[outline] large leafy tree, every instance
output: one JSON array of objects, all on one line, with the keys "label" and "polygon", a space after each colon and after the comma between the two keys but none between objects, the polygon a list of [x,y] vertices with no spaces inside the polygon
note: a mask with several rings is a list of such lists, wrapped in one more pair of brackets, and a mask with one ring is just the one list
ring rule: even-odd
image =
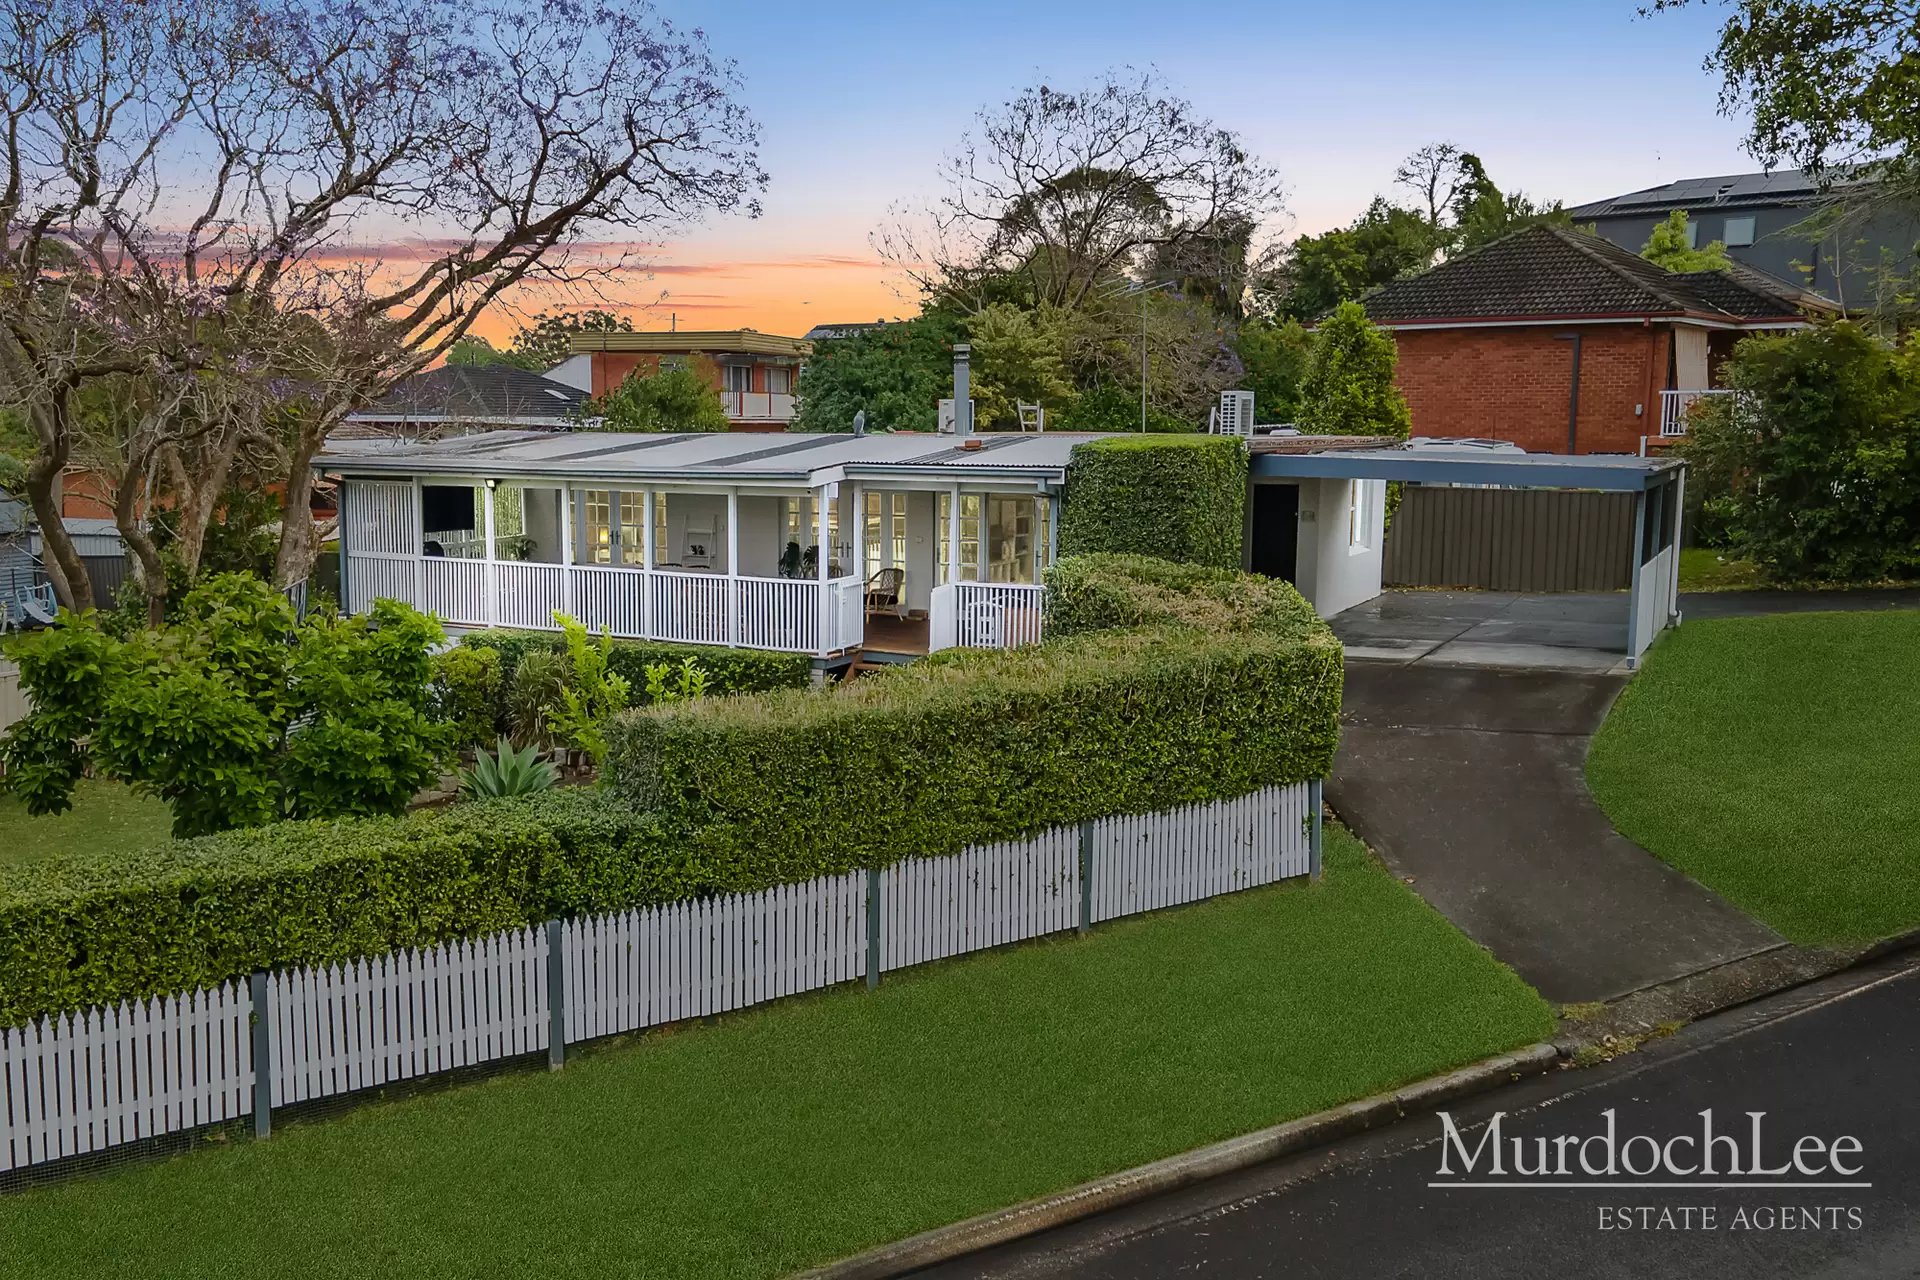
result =
[{"label": "large leafy tree", "polygon": [[1393,378],[1398,353],[1392,335],[1372,323],[1358,302],[1344,302],[1317,328],[1302,388],[1298,421],[1303,429],[1322,434],[1382,435],[1406,438],[1410,428],[1410,412]]},{"label": "large leafy tree", "polygon": [[447,364],[473,366],[505,365],[543,373],[565,361],[571,353],[571,338],[581,333],[632,332],[635,325],[625,317],[598,308],[581,311],[556,310],[542,313],[519,327],[507,349],[497,349],[485,338],[470,334],[453,344],[446,354]]},{"label": "large leafy tree", "polygon": [[1539,201],[1517,190],[1504,193],[1489,177],[1481,160],[1470,152],[1458,156],[1463,178],[1454,198],[1453,244],[1460,250],[1469,250],[1534,225],[1570,225],[1571,221],[1560,201]]},{"label": "large leafy tree", "polygon": [[1372,288],[1429,266],[1446,239],[1420,213],[1393,205],[1377,196],[1365,212],[1348,226],[1316,236],[1301,236],[1289,247],[1276,309],[1285,315],[1307,320],[1322,315],[1342,302],[1357,298]]},{"label": "large leafy tree", "polygon": [[636,372],[611,391],[587,405],[587,413],[600,417],[600,428],[613,431],[652,432],[719,432],[727,430],[729,423],[714,380],[692,362],[678,362],[651,372]]},{"label": "large leafy tree", "polygon": [[1739,395],[1712,399],[1690,412],[1686,453],[1711,518],[1724,527],[1732,551],[1762,563],[1779,579],[1876,579],[1920,574],[1920,352],[1898,348],[1846,320],[1784,335],[1751,337],[1740,343],[1724,374]]},{"label": "large leafy tree", "polygon": [[1256,418],[1270,422],[1292,422],[1299,412],[1301,389],[1311,355],[1311,334],[1294,318],[1282,320],[1254,319],[1242,326],[1236,337],[1236,350],[1245,369],[1244,388],[1254,393]]},{"label": "large leafy tree", "polygon": [[793,427],[803,431],[842,432],[850,430],[856,415],[864,410],[870,430],[935,430],[939,400],[952,394],[952,346],[967,339],[964,321],[952,311],[935,308],[909,320],[818,343],[804,368],[797,387],[799,403]]},{"label": "large leafy tree", "polygon": [[977,420],[982,427],[1018,426],[1018,407],[1020,403],[1037,404],[1050,413],[1060,409],[1075,393],[1068,379],[1064,359],[1065,332],[1069,318],[1057,308],[1022,309],[1008,303],[995,303],[970,318],[967,325],[973,364],[978,368],[973,383]]},{"label": "large leafy tree", "polygon": [[930,207],[899,210],[893,225],[876,235],[877,248],[930,297],[948,299],[969,312],[1006,296],[1004,282],[1017,279],[1025,301],[1076,309],[1118,276],[1145,277],[1155,262],[1173,276],[1207,277],[1206,291],[1236,306],[1243,290],[1247,241],[1282,207],[1276,172],[1255,158],[1236,134],[1201,115],[1153,73],[1124,70],[1071,90],[1039,85],[979,114],[977,126],[945,163],[945,191]]}]

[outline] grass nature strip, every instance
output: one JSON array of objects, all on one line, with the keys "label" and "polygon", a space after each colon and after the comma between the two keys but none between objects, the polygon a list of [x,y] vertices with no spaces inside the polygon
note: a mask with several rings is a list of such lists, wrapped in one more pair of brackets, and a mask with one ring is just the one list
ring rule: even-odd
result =
[{"label": "grass nature strip", "polygon": [[1864,942],[1920,926],[1920,611],[1817,613],[1690,622],[1662,639],[1596,735],[1586,767],[1590,787],[1617,830],[1798,943]]},{"label": "grass nature strip", "polygon": [[769,1277],[1433,1074],[1549,1035],[1552,1013],[1535,993],[1379,867],[1353,837],[1329,827],[1323,883],[1291,882],[1032,944],[890,975],[876,994],[846,987],[587,1053],[558,1075],[524,1074],[280,1130],[267,1144],[245,1142],[91,1180],[0,1197],[0,1235],[19,1274],[43,1277],[363,1276],[431,1280],[541,1273],[662,1277]]}]

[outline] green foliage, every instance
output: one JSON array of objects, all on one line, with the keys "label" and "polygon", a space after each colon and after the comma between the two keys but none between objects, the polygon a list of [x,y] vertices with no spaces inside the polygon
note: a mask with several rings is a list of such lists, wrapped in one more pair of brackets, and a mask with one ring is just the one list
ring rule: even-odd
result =
[{"label": "green foliage", "polygon": [[1536,225],[1571,226],[1571,220],[1558,200],[1551,203],[1538,202],[1518,191],[1504,193],[1491,181],[1478,157],[1467,152],[1458,156],[1463,180],[1455,199],[1453,236],[1455,245],[1462,251],[1474,249],[1492,241]]},{"label": "green foliage", "polygon": [[1336,743],[1341,674],[1340,648],[1323,625],[1300,616],[1294,636],[1264,629],[1215,634],[1187,625],[1082,634],[1023,650],[969,653],[953,660],[896,668],[830,693],[795,692],[630,711],[616,717],[608,731],[607,777],[635,803],[655,808],[704,866],[767,868],[780,879],[797,879],[1034,833],[1046,827],[1122,813],[1145,812],[1325,775]]},{"label": "green foliage", "polygon": [[[676,667],[691,658],[706,675],[711,695],[729,695],[809,686],[813,673],[808,655],[668,642],[614,639],[609,656],[610,669],[627,680],[633,700],[644,705],[648,666],[663,664]],[[500,651],[510,690],[521,665],[532,654],[555,653],[563,647],[563,637],[552,632],[500,628],[466,633],[459,642],[464,646],[493,648]]]},{"label": "green foliage", "polygon": [[1398,354],[1392,334],[1372,324],[1360,303],[1344,302],[1317,329],[1303,386],[1298,419],[1301,428],[1319,434],[1379,435],[1406,438],[1410,431],[1410,412],[1393,378]]},{"label": "green foliage", "polygon": [[1112,438],[1075,445],[1068,468],[1060,532],[1061,555],[1115,552],[1152,556],[1167,560],[1236,569],[1242,564],[1248,461],[1247,449],[1240,439],[1214,436],[1148,437]]},{"label": "green foliage", "polygon": [[1316,236],[1301,236],[1289,248],[1287,271],[1288,286],[1280,304],[1283,314],[1307,321],[1382,284],[1428,267],[1446,238],[1415,211],[1397,207],[1378,197],[1352,225]]},{"label": "green foliage", "polygon": [[1723,525],[1727,549],[1737,557],[1758,561],[1777,579],[1863,580],[1908,577],[1920,572],[1920,349],[1894,347],[1845,320],[1787,334],[1749,337],[1739,344],[1723,375],[1738,397],[1711,397],[1690,410],[1685,452],[1708,514]]},{"label": "green foliage", "polygon": [[1726,271],[1732,268],[1723,241],[1715,240],[1697,249],[1688,247],[1688,219],[1685,211],[1673,210],[1665,221],[1655,226],[1649,239],[1640,251],[1640,256],[1670,271],[1693,272],[1712,270]]},{"label": "green foliage", "polygon": [[[1141,432],[1141,406],[1138,388],[1131,389],[1109,382],[1086,392],[1069,402],[1064,410],[1049,422],[1050,429],[1077,432]],[[1146,426],[1148,434],[1193,434],[1199,430],[1201,423],[1184,418],[1150,403],[1146,413]]]},{"label": "green foliage", "polygon": [[555,649],[534,649],[525,653],[513,666],[502,714],[511,737],[518,743],[550,748],[555,742],[550,716],[562,705],[568,667],[565,654]]},{"label": "green foliage", "polygon": [[979,427],[1018,427],[1018,403],[1040,403],[1051,415],[1072,398],[1074,389],[1067,377],[1063,356],[1065,317],[1059,308],[1025,309],[1004,302],[991,304],[966,322],[976,374],[972,383]]},{"label": "green foliage", "polygon": [[462,797],[468,799],[501,799],[530,795],[553,788],[559,774],[554,765],[540,758],[539,749],[532,744],[517,750],[505,735],[497,739],[495,752],[491,754],[483,750],[476,754],[474,768],[460,772],[459,790]]},{"label": "green foliage", "polygon": [[51,1011],[210,986],[268,968],[333,963],[532,923],[559,915],[617,910],[724,889],[675,843],[661,838],[657,822],[598,788],[558,788],[526,799],[470,803],[385,817],[281,822],[107,855],[76,852],[0,868],[0,1024],[10,1026]]},{"label": "green foliage", "polygon": [[288,602],[258,578],[221,574],[204,581],[181,600],[177,618],[167,629],[115,636],[102,627],[102,615],[62,615],[55,628],[7,643],[35,708],[0,744],[9,765],[8,783],[36,814],[63,811],[84,766],[169,802],[178,834],[191,835],[290,817],[395,812],[436,775],[450,733],[429,720],[430,647],[442,636],[437,622],[393,601],[381,601],[368,616],[345,619],[316,612],[298,623]]},{"label": "green foliage", "polygon": [[599,761],[605,756],[604,723],[614,712],[628,707],[629,682],[610,669],[611,637],[604,630],[597,644],[591,639],[585,625],[557,610],[553,616],[563,631],[566,650],[566,676],[561,691],[561,704],[548,712],[548,724],[557,738]]},{"label": "green foliage", "polygon": [[1280,320],[1253,319],[1240,328],[1234,346],[1247,373],[1241,386],[1254,393],[1256,417],[1263,422],[1290,423],[1298,416],[1301,386],[1310,360],[1311,336],[1296,319]]},{"label": "green foliage", "polygon": [[709,676],[691,657],[683,660],[677,668],[664,663],[648,665],[645,669],[646,703],[650,705],[687,701],[705,696],[710,686]]},{"label": "green foliage", "polygon": [[865,410],[869,430],[936,430],[938,401],[952,395],[952,344],[967,340],[962,320],[952,312],[935,308],[907,321],[816,344],[796,387],[799,402],[794,431],[843,432],[850,430],[856,413]]},{"label": "green foliage", "polygon": [[604,430],[636,432],[724,432],[729,426],[719,391],[700,370],[688,364],[666,366],[655,373],[630,375],[617,388],[586,405],[585,413],[602,416]]},{"label": "green foliage", "polygon": [[455,747],[478,746],[498,734],[502,691],[502,659],[498,650],[477,646],[457,646],[433,656],[435,718],[452,726]]},{"label": "green foliage", "polygon": [[1292,584],[1258,575],[1137,555],[1093,554],[1064,557],[1046,571],[1048,635],[1057,638],[1097,631],[1178,625],[1213,634],[1258,631],[1305,642],[1319,634],[1323,625]]}]

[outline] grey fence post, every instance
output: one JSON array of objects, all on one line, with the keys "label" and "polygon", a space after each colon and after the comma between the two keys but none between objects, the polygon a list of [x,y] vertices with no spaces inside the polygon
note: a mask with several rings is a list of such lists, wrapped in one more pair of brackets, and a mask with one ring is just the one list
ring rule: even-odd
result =
[{"label": "grey fence post", "polygon": [[1322,868],[1323,819],[1322,780],[1317,778],[1309,781],[1310,828],[1309,833],[1309,872],[1311,879],[1317,881],[1321,878]]},{"label": "grey fence post", "polygon": [[268,974],[257,971],[249,976],[250,1001],[252,1008],[252,1060],[254,1071],[253,1113],[255,1138],[262,1139],[269,1137],[271,1132],[273,1066],[272,1055],[272,1030],[268,1007],[269,997]]},{"label": "grey fence post", "polygon": [[881,952],[881,885],[880,870],[869,867],[867,874],[867,930],[866,983],[869,990],[877,988],[880,980]]},{"label": "grey fence post", "polygon": [[1092,821],[1084,821],[1079,825],[1078,840],[1078,865],[1080,894],[1078,932],[1084,935],[1090,930],[1091,921],[1093,825]]},{"label": "grey fence post", "polygon": [[559,1071],[565,1064],[566,1042],[563,923],[559,918],[547,921],[548,956],[547,961],[547,991],[549,1010],[549,1070]]}]

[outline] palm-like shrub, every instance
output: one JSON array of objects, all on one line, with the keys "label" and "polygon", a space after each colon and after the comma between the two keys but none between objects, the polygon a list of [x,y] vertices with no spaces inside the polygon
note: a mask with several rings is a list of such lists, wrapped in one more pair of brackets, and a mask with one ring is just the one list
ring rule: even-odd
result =
[{"label": "palm-like shrub", "polygon": [[557,780],[557,771],[551,763],[541,759],[538,749],[533,744],[517,750],[503,734],[498,739],[495,753],[477,752],[474,768],[460,772],[460,794],[467,799],[499,798],[529,795],[552,788]]}]

